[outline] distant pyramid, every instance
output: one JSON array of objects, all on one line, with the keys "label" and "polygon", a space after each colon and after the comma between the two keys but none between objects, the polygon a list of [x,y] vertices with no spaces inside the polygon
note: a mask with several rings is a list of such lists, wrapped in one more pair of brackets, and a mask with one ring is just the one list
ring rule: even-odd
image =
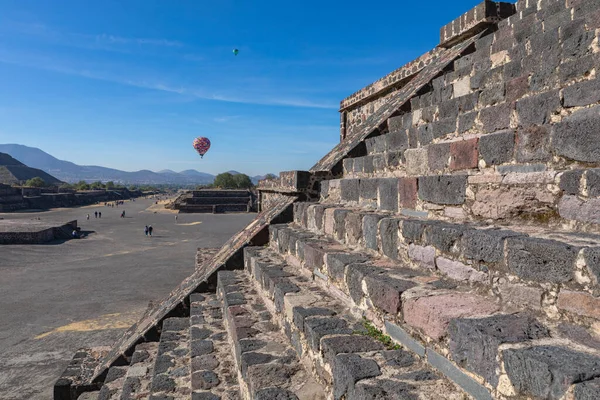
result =
[{"label": "distant pyramid", "polygon": [[39,177],[44,180],[48,184],[58,184],[62,183],[61,181],[49,174],[39,169],[29,167],[15,159],[8,154],[0,152],[0,183],[9,184],[20,184],[35,177]]}]

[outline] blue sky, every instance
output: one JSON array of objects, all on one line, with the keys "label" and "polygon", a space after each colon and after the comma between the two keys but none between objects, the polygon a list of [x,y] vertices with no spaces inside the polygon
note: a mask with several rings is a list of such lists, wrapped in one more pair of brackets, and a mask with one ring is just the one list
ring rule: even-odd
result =
[{"label": "blue sky", "polygon": [[[439,39],[439,28],[480,2],[476,0],[452,2],[435,0],[416,2],[313,1],[149,0],[0,1],[0,143],[17,143],[37,147],[59,158],[82,164],[101,165],[130,171],[142,169],[179,171],[192,168],[213,174],[233,169],[252,175],[296,169],[308,169],[339,141],[339,101],[347,96],[436,46]],[[201,161],[190,145],[196,136],[210,137],[213,146]],[[236,58],[232,53],[233,47],[241,50]]]}]

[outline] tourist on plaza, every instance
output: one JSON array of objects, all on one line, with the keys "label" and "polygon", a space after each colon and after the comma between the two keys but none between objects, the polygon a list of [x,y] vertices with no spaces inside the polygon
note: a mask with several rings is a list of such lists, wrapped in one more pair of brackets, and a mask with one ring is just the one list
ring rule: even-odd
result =
[{"label": "tourist on plaza", "polygon": [[153,228],[151,225],[148,227],[149,235],[152,236]]},{"label": "tourist on plaza", "polygon": [[95,218],[99,217],[98,216],[98,212],[97,211],[93,214],[95,214]]},{"label": "tourist on plaza", "polygon": [[149,229],[148,225],[146,225],[144,231],[146,236],[148,236]]}]

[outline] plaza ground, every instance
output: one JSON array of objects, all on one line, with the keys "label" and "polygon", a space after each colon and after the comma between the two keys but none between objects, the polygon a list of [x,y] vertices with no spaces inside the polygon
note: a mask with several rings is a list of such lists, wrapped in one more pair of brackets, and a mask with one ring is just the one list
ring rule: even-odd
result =
[{"label": "plaza ground", "polygon": [[[151,302],[158,302],[193,271],[197,248],[218,248],[235,233],[244,227],[254,218],[256,214],[179,214],[177,222],[173,213],[154,203],[154,199],[139,199],[114,208],[101,205],[39,212],[0,214],[0,218],[68,220],[77,219],[82,231],[90,233],[81,240],[58,241],[42,245],[0,245],[0,368],[0,400],[52,399],[52,386],[80,346],[111,345],[125,329],[135,322]],[[154,230],[153,237],[144,236],[144,226],[152,224]],[[94,218],[94,211],[102,211],[102,218]],[[126,210],[126,218],[119,218],[122,210]],[[88,212],[92,218],[86,220]]]}]

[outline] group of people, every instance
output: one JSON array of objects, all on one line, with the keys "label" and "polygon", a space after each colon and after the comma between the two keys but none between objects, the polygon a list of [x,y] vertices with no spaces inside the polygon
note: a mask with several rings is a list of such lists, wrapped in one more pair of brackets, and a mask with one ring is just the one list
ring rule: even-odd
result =
[{"label": "group of people", "polygon": [[[95,213],[94,211],[95,218],[101,218],[102,214],[101,212],[96,211]],[[87,220],[91,219],[90,218],[90,214],[87,214],[86,217]]]},{"label": "group of people", "polygon": [[146,236],[152,236],[153,230],[153,229],[152,225],[146,225],[144,231]]}]

